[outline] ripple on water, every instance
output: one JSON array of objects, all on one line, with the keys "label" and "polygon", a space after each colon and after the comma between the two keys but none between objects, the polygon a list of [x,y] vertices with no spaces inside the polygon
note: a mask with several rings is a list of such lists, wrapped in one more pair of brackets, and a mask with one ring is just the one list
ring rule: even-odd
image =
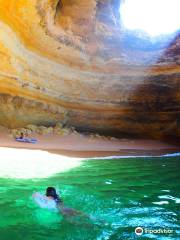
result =
[{"label": "ripple on water", "polygon": [[170,192],[170,190],[160,190],[163,192]]},{"label": "ripple on water", "polygon": [[127,225],[130,226],[135,227],[139,226],[148,227],[153,226],[153,228],[163,226],[163,227],[172,228],[176,228],[174,227],[178,228],[180,226],[176,224],[165,220],[163,217],[164,216],[156,216],[154,217],[150,216],[148,217],[132,217],[131,219],[127,219]]},{"label": "ripple on water", "polygon": [[109,185],[113,183],[113,181],[111,180],[107,180],[109,181],[104,182]]},{"label": "ripple on water", "polygon": [[167,201],[160,201],[158,202],[152,202],[153,204],[160,205],[169,204],[169,202]]},{"label": "ripple on water", "polygon": [[177,198],[170,195],[160,195],[162,196],[158,196],[158,198],[163,199],[167,199],[175,201],[175,203],[179,204],[180,202],[180,198]]}]

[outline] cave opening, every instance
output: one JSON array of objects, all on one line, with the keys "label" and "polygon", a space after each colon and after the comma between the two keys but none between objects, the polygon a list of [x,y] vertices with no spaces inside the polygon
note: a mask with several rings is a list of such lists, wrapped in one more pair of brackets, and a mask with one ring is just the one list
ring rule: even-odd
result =
[{"label": "cave opening", "polygon": [[165,0],[167,1],[161,0],[124,0],[120,6],[120,10],[121,20],[123,25],[127,30],[138,31],[143,32],[147,34],[151,37],[157,37],[161,35],[169,35],[177,32],[180,28],[180,17],[179,13],[180,5],[180,0]]}]

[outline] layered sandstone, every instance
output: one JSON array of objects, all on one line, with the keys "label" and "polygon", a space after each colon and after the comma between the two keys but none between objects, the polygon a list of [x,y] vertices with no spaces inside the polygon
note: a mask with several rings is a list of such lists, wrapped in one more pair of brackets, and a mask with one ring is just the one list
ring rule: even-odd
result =
[{"label": "layered sandstone", "polygon": [[0,124],[13,128],[34,124],[49,126],[59,122],[69,126],[75,126],[78,130],[114,134],[121,136],[128,135],[158,138],[167,137],[180,137],[179,121],[180,103],[180,37],[178,33],[172,36],[163,37],[153,41],[143,33],[131,33],[122,26],[119,11],[121,0],[9,0],[0,0]]}]

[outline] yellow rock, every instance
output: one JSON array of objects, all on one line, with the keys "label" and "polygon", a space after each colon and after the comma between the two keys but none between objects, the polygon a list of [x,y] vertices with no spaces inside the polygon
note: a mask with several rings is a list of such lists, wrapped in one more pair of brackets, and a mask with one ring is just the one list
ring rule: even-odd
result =
[{"label": "yellow rock", "polygon": [[32,125],[27,125],[25,128],[30,130],[31,131],[35,133],[37,131],[38,127],[35,125],[34,125],[30,124]]},{"label": "yellow rock", "polygon": [[45,135],[53,132],[53,128],[51,127],[49,127],[39,126],[36,131],[38,134]]},{"label": "yellow rock", "polygon": [[[74,126],[77,130],[98,132],[125,137],[130,135],[141,137],[164,138],[168,136],[180,136],[178,116],[180,97],[179,86],[180,80],[179,76],[180,68],[178,60],[180,56],[179,52],[180,40],[179,36],[169,39],[166,44],[156,44],[152,41],[149,41],[147,36],[142,34],[132,35],[122,25],[119,10],[122,1],[79,0],[0,0],[0,124],[13,129],[22,128],[30,124],[41,126],[54,126],[57,122],[69,126]],[[33,127],[28,129],[42,134],[53,131],[43,127],[37,129]],[[69,132],[61,129],[62,125],[53,130],[62,134]]]}]

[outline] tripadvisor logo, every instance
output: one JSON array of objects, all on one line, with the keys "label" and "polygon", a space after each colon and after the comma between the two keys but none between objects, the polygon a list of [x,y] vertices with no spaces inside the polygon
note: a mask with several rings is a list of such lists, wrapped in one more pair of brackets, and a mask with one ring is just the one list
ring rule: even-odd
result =
[{"label": "tripadvisor logo", "polygon": [[136,235],[140,235],[139,236],[143,234],[143,228],[139,227],[138,226],[135,230]]},{"label": "tripadvisor logo", "polygon": [[172,229],[166,229],[162,228],[156,229],[151,229],[145,228],[143,229],[142,227],[138,227],[136,228],[135,229],[135,234],[139,236],[143,234],[143,233],[146,234],[171,234],[175,231]]}]

